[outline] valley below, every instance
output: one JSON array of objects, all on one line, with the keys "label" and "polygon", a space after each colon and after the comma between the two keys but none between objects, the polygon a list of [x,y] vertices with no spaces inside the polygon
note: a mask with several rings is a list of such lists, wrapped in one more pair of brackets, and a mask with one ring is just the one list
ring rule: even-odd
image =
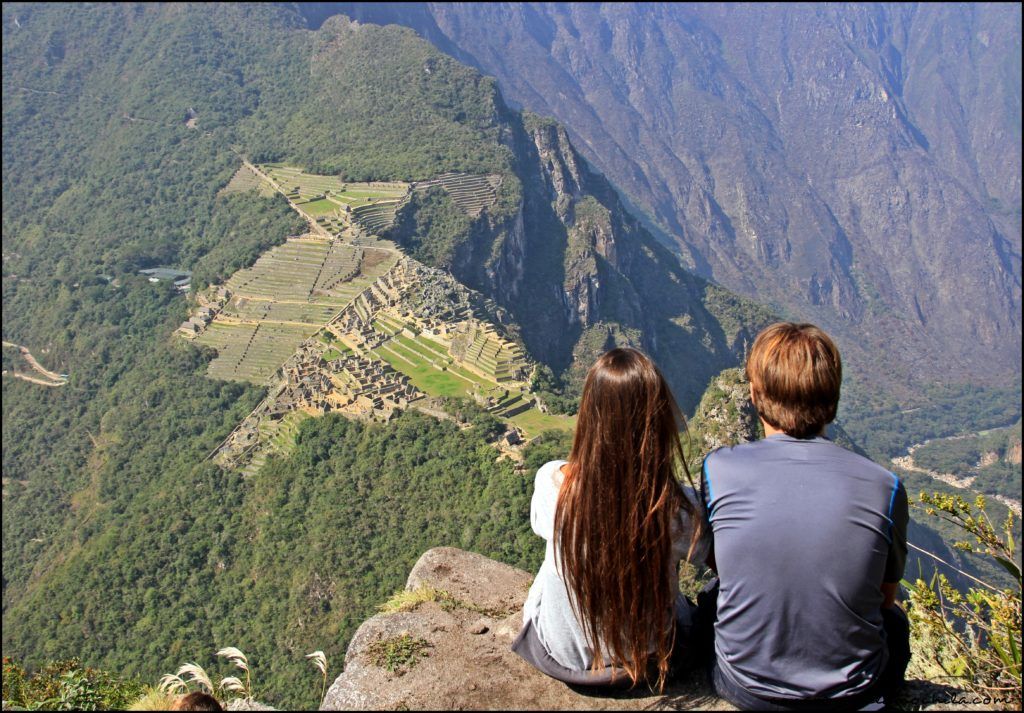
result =
[{"label": "valley below", "polygon": [[891,462],[895,468],[922,474],[960,490],[985,495],[999,501],[1021,518],[1021,426],[1019,421],[1010,426],[940,439],[931,439],[908,448],[906,455],[894,457]]}]

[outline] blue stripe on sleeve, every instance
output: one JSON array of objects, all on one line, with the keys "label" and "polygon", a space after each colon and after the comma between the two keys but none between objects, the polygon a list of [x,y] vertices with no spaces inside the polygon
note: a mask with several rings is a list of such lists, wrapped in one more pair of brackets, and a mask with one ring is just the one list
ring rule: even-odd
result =
[{"label": "blue stripe on sleeve", "polygon": [[893,518],[895,501],[900,483],[899,479],[895,474],[890,472],[893,479],[893,484],[887,516],[889,521],[888,534],[888,539],[891,545],[892,539],[892,532],[894,524]]},{"label": "blue stripe on sleeve", "polygon": [[702,465],[702,470],[703,480],[706,486],[707,500],[708,518],[710,522],[713,513],[713,505],[714,497],[709,475],[707,471],[706,458]]}]

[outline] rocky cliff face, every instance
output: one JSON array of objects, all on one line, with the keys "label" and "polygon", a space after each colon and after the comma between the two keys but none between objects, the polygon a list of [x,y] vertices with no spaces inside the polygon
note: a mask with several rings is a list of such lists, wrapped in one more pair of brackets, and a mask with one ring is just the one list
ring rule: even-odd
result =
[{"label": "rocky cliff face", "polygon": [[[496,96],[502,144],[513,157],[514,175],[506,177],[498,203],[470,221],[464,234],[448,236],[456,245],[446,266],[462,282],[487,295],[506,308],[521,327],[524,342],[534,356],[559,371],[567,370],[571,389],[600,352],[614,346],[641,347],[658,359],[687,411],[692,409],[711,376],[741,358],[749,336],[773,318],[767,310],[696,277],[634,217],[608,181],[577,152],[565,127],[552,120],[506,109]],[[415,225],[420,204],[411,200],[402,211],[401,224]]]},{"label": "rocky cliff face", "polygon": [[[498,78],[506,95],[524,107],[562,120],[587,159],[606,174],[673,239],[696,271],[746,295],[774,303],[798,317],[818,321],[847,336],[848,348],[883,376],[894,364],[872,364],[872,350],[886,348],[905,371],[928,377],[958,375],[998,379],[1018,369],[1021,340],[1021,12],[1019,6],[914,4],[748,6],[525,3],[505,4],[411,4],[321,3],[308,17],[341,11],[371,21],[405,24],[456,57]],[[592,311],[593,294],[577,288],[570,299],[577,312]],[[572,183],[572,170],[556,170]]]},{"label": "rocky cliff face", "polygon": [[[729,446],[756,440],[764,434],[756,411],[749,397],[749,384],[742,369],[726,369],[713,379],[703,397],[689,426],[692,451],[701,456],[723,446]],[[690,467],[695,471],[701,465],[695,461]]]}]

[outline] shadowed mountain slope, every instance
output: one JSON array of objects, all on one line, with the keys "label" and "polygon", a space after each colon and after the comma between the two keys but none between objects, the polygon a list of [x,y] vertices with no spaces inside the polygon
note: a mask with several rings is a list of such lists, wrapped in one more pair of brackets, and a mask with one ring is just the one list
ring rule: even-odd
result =
[{"label": "shadowed mountain slope", "polygon": [[[969,378],[996,384],[1018,371],[1021,335],[1021,7],[1007,4],[651,5],[543,3],[481,4],[415,3],[299,3],[311,25],[333,12],[412,27],[440,48],[496,77],[510,100],[563,121],[582,152],[660,227],[698,273],[796,317],[820,322],[843,334],[872,378],[882,378],[896,368],[906,377],[929,379]],[[884,347],[889,355],[882,361],[873,353]]]}]

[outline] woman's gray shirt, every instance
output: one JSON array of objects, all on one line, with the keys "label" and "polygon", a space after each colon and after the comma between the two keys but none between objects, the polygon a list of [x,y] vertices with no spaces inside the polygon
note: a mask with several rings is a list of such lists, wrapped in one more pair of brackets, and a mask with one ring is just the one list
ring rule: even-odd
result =
[{"label": "woman's gray shirt", "polygon": [[[531,505],[531,525],[534,532],[546,541],[545,558],[530,589],[524,608],[524,624],[531,621],[545,649],[561,666],[578,671],[588,671],[593,661],[593,652],[573,611],[569,593],[560,573],[554,541],[554,518],[562,476],[560,469],[567,461],[551,461],[538,469]],[[678,564],[684,558],[689,548],[692,530],[684,511],[680,510],[676,525],[673,529],[671,572],[674,594],[678,595]],[[708,538],[704,537],[695,548],[690,561],[702,564],[708,553]],[[683,489],[695,504],[699,501],[692,489]]]}]

